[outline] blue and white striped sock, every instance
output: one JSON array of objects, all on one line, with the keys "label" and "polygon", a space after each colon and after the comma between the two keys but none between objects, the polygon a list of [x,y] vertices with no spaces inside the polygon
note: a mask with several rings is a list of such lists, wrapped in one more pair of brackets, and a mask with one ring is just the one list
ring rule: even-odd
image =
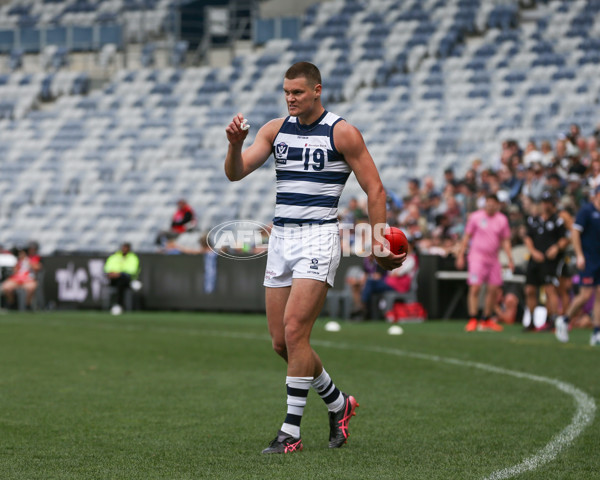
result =
[{"label": "blue and white striped sock", "polygon": [[296,439],[300,439],[300,425],[309,390],[314,377],[290,377],[286,377],[287,397],[287,414],[284,422],[281,428],[282,431],[290,435]]},{"label": "blue and white striped sock", "polygon": [[338,412],[344,405],[344,400],[341,392],[335,385],[326,370],[323,368],[321,375],[313,380],[312,386],[327,405],[328,410],[331,412]]}]

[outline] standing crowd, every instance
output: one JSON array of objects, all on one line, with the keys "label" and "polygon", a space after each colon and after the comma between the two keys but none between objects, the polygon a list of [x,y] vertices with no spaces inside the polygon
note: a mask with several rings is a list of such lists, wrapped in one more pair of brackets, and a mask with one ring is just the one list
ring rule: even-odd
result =
[{"label": "standing crowd", "polygon": [[[569,338],[564,332],[573,326],[591,326],[593,317],[596,331],[600,325],[600,302],[597,288],[600,283],[598,267],[600,252],[600,149],[600,125],[591,135],[583,136],[578,125],[574,124],[554,142],[529,142],[523,147],[511,139],[504,141],[499,157],[487,168],[480,159],[473,160],[461,178],[451,169],[446,169],[441,184],[431,177],[409,179],[405,196],[387,189],[388,224],[403,229],[418,253],[455,257],[457,269],[467,268],[469,286],[467,331],[482,329],[501,330],[490,319],[510,323],[523,320],[529,330],[551,330],[557,327],[557,337],[563,341]],[[516,308],[518,295],[502,289],[501,266],[525,276],[523,308]],[[340,215],[341,222],[358,224],[364,222],[366,207],[353,197]],[[478,306],[479,287],[486,284],[488,295],[480,312]],[[487,222],[493,218],[498,231],[492,235]],[[486,259],[499,257],[499,263],[492,265]],[[481,241],[476,238],[483,233],[488,236]],[[496,209],[503,217],[494,217]]]}]

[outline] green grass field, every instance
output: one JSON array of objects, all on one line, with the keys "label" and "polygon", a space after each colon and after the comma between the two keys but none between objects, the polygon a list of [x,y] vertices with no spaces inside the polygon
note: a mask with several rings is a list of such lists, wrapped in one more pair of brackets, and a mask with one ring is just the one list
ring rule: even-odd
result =
[{"label": "green grass field", "polygon": [[321,399],[311,391],[302,426],[304,452],[292,455],[263,456],[260,452],[275,434],[285,415],[285,364],[272,352],[263,316],[252,315],[144,313],[113,317],[95,311],[0,315],[0,479],[388,479],[600,479],[600,422],[594,408],[600,397],[599,365],[600,350],[588,346],[589,332],[575,331],[570,344],[560,345],[551,334],[523,334],[517,326],[500,333],[463,333],[463,322],[434,322],[406,325],[404,336],[388,336],[385,323],[343,324],[340,333],[326,332],[321,318],[314,329],[314,345],[338,386],[356,396],[361,405],[351,423],[349,444],[338,450],[327,449],[328,426],[327,411]]}]

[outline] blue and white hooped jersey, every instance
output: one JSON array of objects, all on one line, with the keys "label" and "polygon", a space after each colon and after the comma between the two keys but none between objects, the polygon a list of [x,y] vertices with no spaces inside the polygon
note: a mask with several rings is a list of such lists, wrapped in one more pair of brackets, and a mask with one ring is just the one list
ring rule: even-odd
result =
[{"label": "blue and white hooped jersey", "polygon": [[287,116],[273,143],[273,152],[276,170],[276,204],[273,224],[280,226],[287,224],[322,224],[337,222],[338,204],[343,188],[351,172],[351,168],[340,153],[336,150],[333,139],[333,126],[343,118],[332,113],[325,111],[317,121],[310,125],[303,125],[298,122],[296,117]]}]

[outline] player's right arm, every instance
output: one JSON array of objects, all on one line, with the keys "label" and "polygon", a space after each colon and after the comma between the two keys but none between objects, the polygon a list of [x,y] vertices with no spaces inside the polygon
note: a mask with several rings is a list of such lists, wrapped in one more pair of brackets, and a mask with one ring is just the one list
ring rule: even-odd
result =
[{"label": "player's right arm", "polygon": [[524,239],[524,243],[534,261],[538,262],[539,263],[543,262],[544,258],[544,254],[535,248],[533,241],[530,236],[526,236]]},{"label": "player's right arm", "polygon": [[272,144],[283,122],[283,119],[278,119],[272,120],[259,129],[253,144],[242,152],[242,146],[248,134],[248,130],[244,130],[241,126],[243,120],[243,116],[240,112],[232,120],[226,129],[227,138],[229,142],[229,146],[225,161],[224,167],[227,178],[231,181],[237,181],[242,179],[265,163],[272,151]]},{"label": "player's right arm", "polygon": [[572,243],[576,256],[576,265],[579,270],[585,270],[585,257],[583,253],[581,242],[581,233],[579,229],[574,225],[571,231],[571,237]]},{"label": "player's right arm", "polygon": [[455,265],[458,270],[463,270],[465,266],[465,253],[467,249],[471,236],[469,233],[465,233],[462,240],[457,254],[456,259]]},{"label": "player's right arm", "polygon": [[587,213],[585,209],[581,209],[577,214],[576,218],[574,222],[571,227],[571,239],[572,243],[576,256],[576,265],[579,270],[585,270],[585,258],[582,247],[581,240],[581,232],[585,229],[587,222]]},{"label": "player's right arm", "polygon": [[473,215],[469,215],[465,228],[464,235],[459,247],[456,257],[455,265],[458,270],[464,269],[465,265],[465,255],[470,241],[476,227]]}]

